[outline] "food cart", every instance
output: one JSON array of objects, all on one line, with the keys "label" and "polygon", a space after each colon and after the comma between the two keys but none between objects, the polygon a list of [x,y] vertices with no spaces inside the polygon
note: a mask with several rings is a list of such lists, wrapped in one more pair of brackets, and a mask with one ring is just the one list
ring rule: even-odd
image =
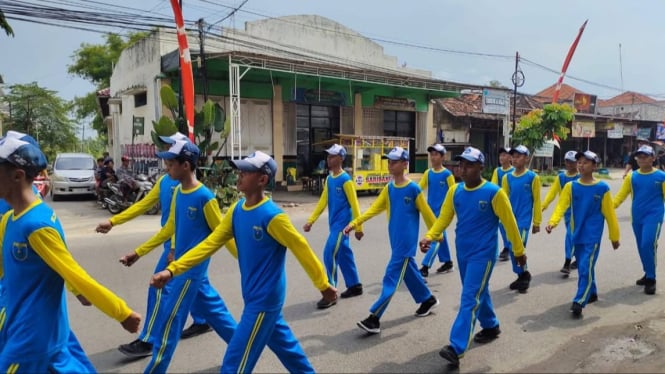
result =
[{"label": "food cart", "polygon": [[336,134],[333,139],[323,142],[328,145],[336,143],[346,147],[347,154],[344,164],[344,168],[351,176],[357,191],[366,191],[374,193],[378,193],[392,178],[388,171],[388,162],[381,157],[386,154],[394,147],[401,147],[408,151],[409,143],[410,138],[406,137],[347,135]]}]

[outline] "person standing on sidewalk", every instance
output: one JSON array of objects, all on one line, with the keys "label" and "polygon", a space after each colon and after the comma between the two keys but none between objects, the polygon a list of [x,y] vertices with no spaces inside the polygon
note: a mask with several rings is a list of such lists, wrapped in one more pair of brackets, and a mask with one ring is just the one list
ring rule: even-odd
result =
[{"label": "person standing on sidewalk", "polygon": [[[435,144],[427,148],[429,154],[432,167],[425,171],[419,183],[420,188],[427,191],[427,202],[435,216],[438,217],[443,203],[449,189],[455,185],[455,179],[452,173],[448,169],[443,166],[443,158],[446,152],[445,146],[439,144]],[[435,271],[438,273],[445,273],[453,270],[453,265],[446,233],[444,230],[442,242],[436,242],[423,258],[421,265],[420,272],[423,277],[428,277],[429,271],[438,255],[438,259],[443,264]]]},{"label": "person standing on sidewalk", "polygon": [[458,265],[462,286],[460,306],[450,332],[450,344],[443,347],[438,354],[456,368],[460,360],[468,348],[478,318],[482,329],[472,339],[477,343],[482,344],[491,342],[498,337],[501,331],[492,303],[488,285],[497,258],[496,254],[498,242],[497,234],[499,222],[504,225],[516,263],[521,267],[526,265],[526,256],[509,200],[504,191],[496,185],[483,179],[481,174],[484,167],[485,157],[477,148],[470,147],[454,159],[460,161],[460,171],[462,182],[452,187],[447,195],[438,219],[420,242],[421,251],[429,250],[433,241],[449,226],[456,215],[455,241]]},{"label": "person standing on sidewalk", "polygon": [[[542,211],[545,211],[549,205],[560,193],[564,186],[568,183],[579,179],[580,175],[577,169],[576,151],[567,151],[564,157],[566,170],[558,174],[551,187],[542,204]],[[565,255],[565,260],[560,272],[566,275],[570,274],[571,268],[571,261],[574,247],[572,243],[570,224],[571,213],[569,208],[564,215],[565,220],[566,232],[564,247]]]},{"label": "person standing on sidewalk", "polygon": [[[512,157],[510,154],[510,147],[501,147],[499,150],[499,167],[495,168],[490,181],[502,188],[503,176],[514,171],[514,167],[512,165]],[[503,225],[499,222],[499,231],[501,235],[503,246],[503,248],[499,255],[499,261],[508,261],[510,257],[509,241],[507,238]]]},{"label": "person standing on sidewalk", "polygon": [[[351,177],[342,168],[343,162],[346,156],[346,149],[337,143],[327,149],[327,166],[330,171],[318,203],[303,228],[304,232],[309,232],[312,226],[326,207],[328,206],[329,235],[323,251],[323,258],[329,280],[335,288],[338,284],[338,266],[342,273],[347,289],[339,295],[342,299],[362,295],[363,289],[358,273],[353,253],[349,244],[349,237],[342,232],[346,224],[360,215],[360,209],[356,191]],[[327,300],[323,297],[317,304],[318,309],[326,309],[336,304],[336,300]],[[354,235],[358,241],[364,236],[360,226]]]},{"label": "person standing on sidewalk", "polygon": [[168,282],[176,282],[203,261],[208,262],[211,255],[226,242],[234,238],[237,243],[237,256],[240,268],[242,295],[245,304],[239,324],[227,348],[222,362],[221,373],[248,373],[252,372],[265,346],[268,345],[290,373],[314,373],[314,370],[296,338],[282,316],[282,309],[286,294],[286,248],[291,250],[325,300],[336,300],[337,289],[329,283],[325,270],[304,237],[297,231],[286,214],[264,193],[266,186],[270,184],[277,171],[277,164],[271,157],[259,150],[244,159],[231,161],[232,166],[240,171],[237,184],[238,190],[244,193],[245,197],[230,207],[224,219],[206,239],[184,255],[168,265],[167,269],[154,275],[150,281],[153,286],[162,287]]},{"label": "person standing on sidewalk", "polygon": [[[165,225],[169,217],[173,193],[180,182],[169,175],[167,169],[165,174],[159,178],[149,193],[145,197],[122,212],[99,224],[96,228],[96,232],[106,234],[114,227],[125,223],[145,213],[157,204],[161,206],[161,227]],[[139,337],[131,343],[124,344],[119,346],[119,351],[128,356],[138,358],[152,355],[152,342],[155,338],[151,336],[154,330],[154,318],[160,306],[158,302],[167,293],[168,289],[159,290],[149,286],[148,290],[146,320],[150,323],[145,323]],[[182,331],[181,338],[186,339],[211,331],[211,327],[196,310],[191,310],[193,322],[191,326]],[[169,254],[171,250],[171,238],[164,242],[164,249],[157,262],[155,272],[165,269],[169,261]],[[178,140],[188,141],[187,136],[178,132],[170,137],[160,135],[160,139],[166,150]]]},{"label": "person standing on sidewalk", "polygon": [[[533,222],[532,233],[535,234],[540,231],[541,215],[540,197],[541,185],[539,176],[527,168],[530,154],[528,148],[523,145],[519,145],[511,149],[510,152],[515,170],[511,173],[504,175],[502,183],[502,188],[508,196],[516,219],[523,245],[526,246],[531,225]],[[525,293],[530,286],[531,275],[526,264],[523,266],[518,266],[515,260],[512,252],[510,252],[513,271],[519,277],[508,286],[512,290],[517,290],[521,293]]]},{"label": "person standing on sidewalk", "polygon": [[415,260],[415,256],[418,244],[418,236],[420,217],[422,215],[428,228],[434,223],[435,217],[427,203],[420,187],[404,175],[408,165],[408,152],[400,147],[396,147],[383,157],[388,159],[388,168],[393,180],[386,185],[372,205],[359,217],[349,223],[343,230],[346,235],[360,225],[383,211],[387,211],[388,219],[388,232],[391,248],[391,256],[383,280],[382,290],[378,299],[370,308],[370,315],[365,319],[357,323],[358,327],[371,334],[376,334],[380,332],[380,319],[400,285],[404,282],[415,302],[421,304],[414,314],[419,317],[427,316],[439,303],[438,299],[431,293],[419,271]]},{"label": "person standing on sidewalk", "polygon": [[578,260],[578,288],[570,309],[574,317],[581,317],[583,308],[588,304],[598,300],[597,289],[595,279],[595,265],[598,257],[605,220],[609,230],[609,237],[615,250],[619,248],[620,231],[609,187],[605,182],[595,179],[593,175],[599,162],[599,157],[593,152],[588,150],[576,154],[580,176],[578,180],[566,184],[562,191],[556,208],[545,229],[548,234],[556,227],[567,210],[571,208],[571,230],[572,242],[575,249],[575,255]]},{"label": "person standing on sidewalk", "polygon": [[665,200],[665,172],[657,169],[653,166],[656,155],[652,147],[647,145],[643,145],[634,153],[639,169],[628,175],[623,181],[622,187],[613,200],[614,209],[619,207],[629,194],[632,196],[631,219],[633,231],[637,242],[638,252],[644,272],[644,276],[636,281],[637,286],[644,286],[644,292],[650,296],[656,293],[656,266],[657,244],[660,234],[663,221],[664,211],[663,200]]}]

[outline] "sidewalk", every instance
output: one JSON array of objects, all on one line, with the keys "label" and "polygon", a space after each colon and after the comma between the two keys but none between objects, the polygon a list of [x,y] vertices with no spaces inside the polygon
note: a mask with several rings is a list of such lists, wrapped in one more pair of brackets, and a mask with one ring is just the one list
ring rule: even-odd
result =
[{"label": "sidewalk", "polygon": [[315,204],[318,202],[320,195],[311,193],[310,191],[292,191],[280,190],[276,190],[272,192],[272,197],[273,201],[277,203],[282,204],[294,203],[299,205],[312,203]]}]

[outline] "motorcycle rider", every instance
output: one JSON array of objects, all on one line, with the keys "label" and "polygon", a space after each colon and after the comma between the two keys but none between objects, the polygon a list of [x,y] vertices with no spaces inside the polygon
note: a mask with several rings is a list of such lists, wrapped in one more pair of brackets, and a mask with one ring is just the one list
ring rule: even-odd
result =
[{"label": "motorcycle rider", "polygon": [[127,202],[127,197],[131,194],[129,193],[136,191],[139,187],[134,178],[132,169],[130,167],[130,161],[129,157],[123,155],[121,158],[121,166],[116,170],[115,174],[120,184],[120,189],[123,195],[123,202]]}]

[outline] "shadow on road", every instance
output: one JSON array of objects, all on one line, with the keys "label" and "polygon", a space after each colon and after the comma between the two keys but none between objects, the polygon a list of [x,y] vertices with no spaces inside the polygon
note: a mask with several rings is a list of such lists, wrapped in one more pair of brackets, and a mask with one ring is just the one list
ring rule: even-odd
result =
[{"label": "shadow on road", "polygon": [[602,307],[604,308],[613,306],[617,304],[632,305],[634,306],[642,304],[649,301],[656,296],[645,294],[642,286],[629,285],[621,288],[613,289],[605,293],[599,292],[599,298],[598,307]]},{"label": "shadow on road", "polygon": [[101,373],[120,372],[124,365],[132,364],[140,360],[145,359],[145,364],[147,365],[149,361],[150,357],[140,358],[129,358],[125,356],[116,349],[111,349],[109,350],[90,355],[89,358],[95,368]]},{"label": "shadow on road", "polygon": [[[525,332],[534,332],[546,330],[550,328],[565,329],[578,329],[580,326],[592,324],[601,318],[597,316],[590,316],[586,317],[583,312],[582,318],[573,318],[570,310],[570,303],[555,306],[539,314],[525,315],[519,317],[515,320]],[[597,304],[590,304],[584,309],[594,308]]]},{"label": "shadow on road", "polygon": [[[391,362],[383,362],[368,372],[373,373],[459,373],[459,368],[450,365],[438,355],[439,347],[436,350],[423,354],[417,356],[406,362],[401,363]],[[491,372],[490,367],[486,369],[478,372]]]}]

